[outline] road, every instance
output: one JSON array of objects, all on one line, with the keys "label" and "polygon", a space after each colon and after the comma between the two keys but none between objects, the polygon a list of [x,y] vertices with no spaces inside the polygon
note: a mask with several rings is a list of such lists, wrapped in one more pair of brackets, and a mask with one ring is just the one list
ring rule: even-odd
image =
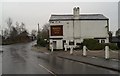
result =
[{"label": "road", "polygon": [[2,49],[2,46],[0,46],[0,75],[2,75],[2,51],[1,53]]},{"label": "road", "polygon": [[0,53],[0,75],[2,75],[2,53]]},{"label": "road", "polygon": [[60,58],[54,55],[55,54],[44,53],[40,53],[36,52],[31,49],[32,47],[30,46],[34,45],[35,42],[32,42],[28,43],[23,43],[8,45],[3,46],[3,52],[4,50],[3,54],[2,73],[5,74],[50,74],[54,75],[59,74],[118,74],[118,72],[102,68],[90,65],[84,64],[82,63],[69,60]]}]

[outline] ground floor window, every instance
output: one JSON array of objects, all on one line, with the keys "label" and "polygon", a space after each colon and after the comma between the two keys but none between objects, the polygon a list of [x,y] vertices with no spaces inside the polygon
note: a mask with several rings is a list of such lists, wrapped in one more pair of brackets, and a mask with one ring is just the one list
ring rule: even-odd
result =
[{"label": "ground floor window", "polygon": [[105,43],[105,40],[101,40],[101,43]]},{"label": "ground floor window", "polygon": [[69,45],[74,45],[74,41],[69,41]]}]

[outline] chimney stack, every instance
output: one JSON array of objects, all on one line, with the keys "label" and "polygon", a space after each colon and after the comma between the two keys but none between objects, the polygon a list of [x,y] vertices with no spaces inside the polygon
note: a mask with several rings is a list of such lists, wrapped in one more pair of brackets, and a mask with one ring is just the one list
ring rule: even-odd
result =
[{"label": "chimney stack", "polygon": [[79,7],[74,7],[73,10],[73,15],[74,19],[79,19]]}]

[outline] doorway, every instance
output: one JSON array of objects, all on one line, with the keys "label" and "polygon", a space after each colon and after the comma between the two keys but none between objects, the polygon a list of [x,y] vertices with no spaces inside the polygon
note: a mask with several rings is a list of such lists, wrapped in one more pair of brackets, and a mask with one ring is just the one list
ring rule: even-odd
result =
[{"label": "doorway", "polygon": [[63,50],[65,50],[64,44],[66,43],[66,40],[63,40]]},{"label": "doorway", "polygon": [[53,49],[58,49],[56,48],[57,44],[56,41],[53,41]]}]

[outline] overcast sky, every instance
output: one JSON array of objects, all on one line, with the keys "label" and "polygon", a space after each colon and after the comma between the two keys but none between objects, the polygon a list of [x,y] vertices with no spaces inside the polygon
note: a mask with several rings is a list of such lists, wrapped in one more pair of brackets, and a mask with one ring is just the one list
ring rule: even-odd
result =
[{"label": "overcast sky", "polygon": [[13,19],[13,24],[14,26],[16,21],[20,22],[24,22],[26,26],[26,27],[30,32],[32,29],[36,29],[37,31],[37,24],[39,23],[41,27],[46,23],[48,23],[48,21],[50,17],[51,14],[72,14],[73,12],[73,7],[78,6],[80,7],[80,13],[85,14],[91,13],[92,14],[102,14],[108,18],[109,18],[110,24],[110,30],[114,32],[118,29],[118,2],[5,2],[1,4],[0,5],[2,6],[0,10],[0,12],[2,11],[2,15],[0,13],[0,17],[1,15],[2,17],[2,21],[0,18],[0,25],[2,25],[2,29],[4,29],[5,28],[7,24],[6,23],[6,19],[9,18],[9,17]]}]

